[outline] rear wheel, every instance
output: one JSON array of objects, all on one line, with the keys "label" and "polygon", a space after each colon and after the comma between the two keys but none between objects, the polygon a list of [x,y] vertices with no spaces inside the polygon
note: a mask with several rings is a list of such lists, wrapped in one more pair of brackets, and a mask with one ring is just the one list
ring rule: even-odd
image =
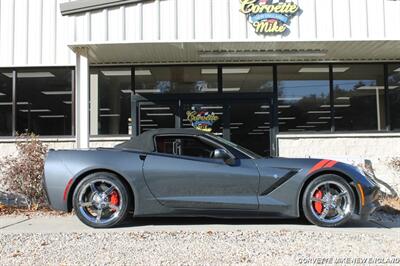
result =
[{"label": "rear wheel", "polygon": [[126,219],[130,199],[126,188],[116,175],[106,172],[99,172],[89,175],[80,182],[74,192],[73,197],[73,206],[78,217],[83,223],[95,228],[107,228],[115,226]]},{"label": "rear wheel", "polygon": [[331,227],[339,226],[347,222],[353,215],[355,207],[355,196],[353,191],[349,184],[342,177],[332,174],[328,174],[326,175],[322,175],[313,180],[307,187],[303,195],[302,204],[305,217],[310,222],[318,226]]}]

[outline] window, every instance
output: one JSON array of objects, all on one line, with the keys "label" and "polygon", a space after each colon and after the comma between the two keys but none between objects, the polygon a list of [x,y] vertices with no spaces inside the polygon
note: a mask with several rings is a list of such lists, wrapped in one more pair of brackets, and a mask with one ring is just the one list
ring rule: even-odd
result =
[{"label": "window", "polygon": [[41,68],[39,69],[17,70],[16,93],[16,129],[18,133],[28,132],[32,132],[39,135],[72,135],[72,72],[72,68]]},{"label": "window", "polygon": [[179,155],[195,157],[207,158],[211,157],[215,148],[210,145],[205,143],[198,138],[194,137],[182,136],[176,137],[178,136],[158,136],[156,138],[157,152],[162,153]]},{"label": "window", "polygon": [[325,131],[330,130],[330,107],[329,102],[330,98],[329,79],[329,69],[328,65],[287,65],[277,67],[278,81],[278,116],[279,130],[282,132]]},{"label": "window", "polygon": [[178,113],[178,108],[177,104],[172,102],[160,104],[156,104],[150,103],[144,102],[146,103],[140,103],[139,114],[140,119],[139,122],[139,132],[142,133],[148,130],[159,128],[175,128],[175,117]]},{"label": "window", "polygon": [[400,64],[396,64],[398,65],[389,65],[388,72],[389,95],[390,111],[390,116],[392,129],[396,130],[400,130]]},{"label": "window", "polygon": [[2,69],[0,73],[0,136],[8,136],[12,135],[12,70]]},{"label": "window", "polygon": [[351,65],[334,65],[333,77],[334,79],[334,91],[335,127],[337,131],[382,130],[385,128],[384,83],[384,70],[383,65],[373,64],[364,65],[362,64],[353,64]]},{"label": "window", "polygon": [[208,103],[186,103],[182,104],[183,111],[182,120],[182,128],[193,128],[207,132],[213,133],[217,135],[223,135],[224,108],[222,104]]},{"label": "window", "polygon": [[218,91],[217,80],[217,67],[214,66],[210,67],[184,66],[169,66],[167,67],[159,67],[137,68],[135,70],[135,93],[139,94],[152,93],[205,93],[216,92]]},{"label": "window", "polygon": [[270,155],[270,107],[269,102],[257,102],[251,101],[249,102],[235,102],[230,105],[230,130],[231,134],[230,139],[233,142],[261,155],[266,156]]},{"label": "window", "polygon": [[222,71],[223,79],[223,92],[241,93],[256,92],[273,92],[273,68],[269,66],[242,66],[240,67],[223,67]]},{"label": "window", "polygon": [[131,133],[131,88],[131,68],[92,68],[90,75],[90,129],[91,135],[122,135]]}]

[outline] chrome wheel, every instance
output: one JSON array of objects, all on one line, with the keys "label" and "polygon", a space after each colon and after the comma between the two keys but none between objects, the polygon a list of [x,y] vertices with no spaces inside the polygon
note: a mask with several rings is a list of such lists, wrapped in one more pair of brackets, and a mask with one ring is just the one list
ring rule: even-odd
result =
[{"label": "chrome wheel", "polygon": [[107,179],[98,178],[91,181],[83,186],[78,195],[78,210],[83,217],[89,221],[96,224],[107,224],[112,222],[118,219],[120,215],[121,211],[121,207],[124,203],[123,201],[124,199],[120,190],[116,184],[111,181]]},{"label": "chrome wheel", "polygon": [[324,223],[330,224],[334,224],[340,222],[352,212],[352,198],[348,189],[348,188],[339,182],[333,181],[325,181],[320,183],[312,189],[308,204],[309,204],[311,211],[315,218]]}]

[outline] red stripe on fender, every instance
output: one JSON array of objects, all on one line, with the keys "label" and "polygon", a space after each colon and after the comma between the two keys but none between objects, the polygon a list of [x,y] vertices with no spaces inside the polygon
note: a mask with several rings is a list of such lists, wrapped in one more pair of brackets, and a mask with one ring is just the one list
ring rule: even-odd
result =
[{"label": "red stripe on fender", "polygon": [[307,175],[312,173],[320,169],[326,165],[330,160],[322,160],[320,161],[316,164],[308,171]]},{"label": "red stripe on fender", "polygon": [[332,161],[328,161],[330,162],[328,163],[323,167],[326,168],[330,168],[334,166],[337,162],[338,161],[330,160]]},{"label": "red stripe on fender", "polygon": [[65,202],[67,199],[67,194],[72,184],[73,179],[71,178],[67,184],[65,189],[64,191],[63,198]]}]

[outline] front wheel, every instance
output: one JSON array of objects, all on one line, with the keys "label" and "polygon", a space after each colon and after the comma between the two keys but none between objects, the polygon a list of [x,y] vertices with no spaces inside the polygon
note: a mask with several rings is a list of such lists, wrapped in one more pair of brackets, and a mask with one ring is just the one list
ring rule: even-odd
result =
[{"label": "front wheel", "polygon": [[347,222],[353,215],[355,208],[355,196],[353,191],[348,182],[339,176],[332,174],[325,175],[322,175],[313,180],[307,187],[303,195],[302,204],[305,217],[310,222],[316,225],[326,227],[334,227],[339,226]]},{"label": "front wheel", "polygon": [[126,188],[116,175],[106,172],[97,172],[89,175],[82,180],[75,189],[73,196],[73,206],[78,217],[82,222],[89,226],[96,228],[107,228],[115,226],[121,222],[126,218],[130,199]]}]

